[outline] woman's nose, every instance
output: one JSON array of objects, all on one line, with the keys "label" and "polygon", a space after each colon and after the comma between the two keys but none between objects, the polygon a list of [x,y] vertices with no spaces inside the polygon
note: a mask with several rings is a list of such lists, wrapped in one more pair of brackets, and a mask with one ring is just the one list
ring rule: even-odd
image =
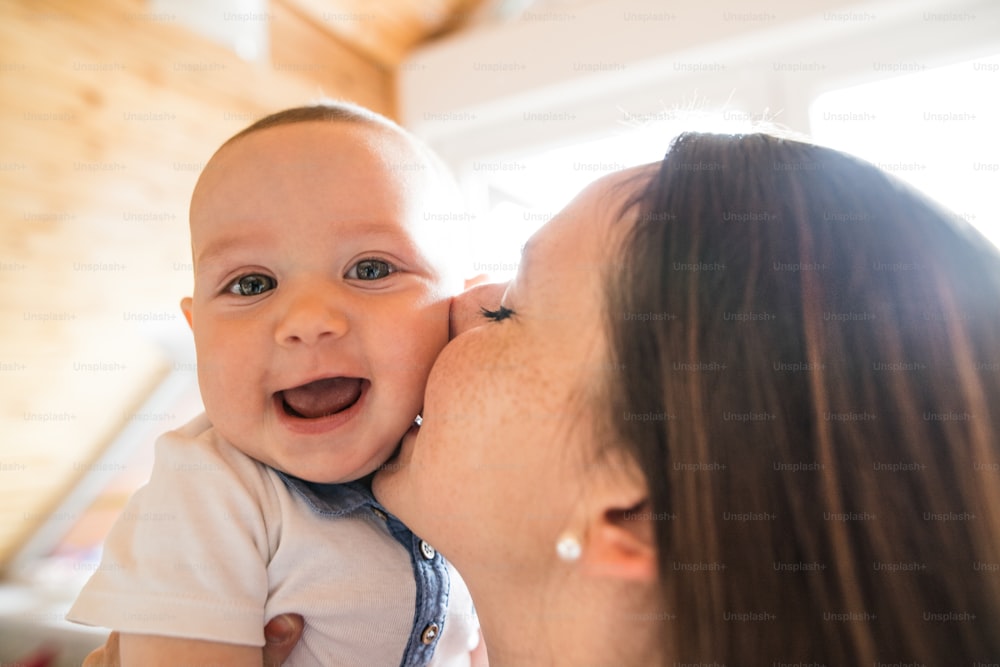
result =
[{"label": "woman's nose", "polygon": [[454,297],[451,305],[450,318],[450,339],[470,329],[485,323],[486,321],[482,313],[483,308],[492,310],[497,308],[507,287],[507,282],[502,283],[491,283],[476,286]]},{"label": "woman's nose", "polygon": [[285,295],[286,304],[275,330],[275,339],[278,344],[284,346],[298,344],[313,345],[326,338],[338,338],[346,334],[350,327],[349,321],[345,310],[331,287],[322,288],[316,284]]}]

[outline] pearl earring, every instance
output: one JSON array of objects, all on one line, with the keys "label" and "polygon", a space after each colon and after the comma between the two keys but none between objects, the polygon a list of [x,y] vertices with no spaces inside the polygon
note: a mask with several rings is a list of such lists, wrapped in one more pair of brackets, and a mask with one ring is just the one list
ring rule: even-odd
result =
[{"label": "pearl earring", "polygon": [[556,547],[556,551],[560,559],[566,562],[572,562],[577,560],[581,556],[582,550],[581,544],[575,536],[569,535],[563,535],[557,542]]}]

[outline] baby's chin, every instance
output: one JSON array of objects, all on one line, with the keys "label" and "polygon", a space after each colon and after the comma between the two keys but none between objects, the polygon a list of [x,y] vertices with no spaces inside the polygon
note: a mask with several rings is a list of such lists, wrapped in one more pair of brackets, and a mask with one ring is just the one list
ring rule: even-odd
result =
[{"label": "baby's chin", "polygon": [[384,462],[378,469],[374,478],[373,488],[383,480],[393,477],[409,469],[414,449],[414,444],[421,425],[415,422],[404,435],[399,444],[389,459]]},{"label": "baby's chin", "polygon": [[286,465],[276,465],[272,467],[298,479],[315,484],[343,484],[367,477],[375,469],[369,465],[347,468],[343,466],[309,465],[301,461],[297,461]]},{"label": "baby's chin", "polygon": [[397,441],[382,448],[362,454],[364,460],[354,465],[345,466],[342,460],[332,462],[328,465],[310,464],[300,458],[270,465],[274,468],[304,481],[319,484],[344,484],[360,480],[369,480],[382,471],[396,467],[401,450],[401,442]]},{"label": "baby's chin", "polygon": [[416,420],[402,437],[390,456],[383,464],[378,467],[378,472],[391,472],[409,464],[409,462],[412,452],[412,442],[419,431],[420,427],[420,417],[418,416]]}]

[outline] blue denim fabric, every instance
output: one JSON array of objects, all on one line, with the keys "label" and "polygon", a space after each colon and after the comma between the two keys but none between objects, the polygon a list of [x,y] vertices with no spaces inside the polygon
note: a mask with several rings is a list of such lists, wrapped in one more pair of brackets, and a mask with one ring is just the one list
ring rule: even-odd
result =
[{"label": "blue denim fabric", "polygon": [[[450,584],[449,574],[443,557],[435,552],[433,558],[427,559],[422,551],[423,541],[378,503],[372,494],[368,484],[362,481],[355,481],[343,484],[321,484],[308,482],[277,471],[288,487],[299,493],[316,513],[333,518],[343,517],[359,511],[371,512],[384,518],[391,534],[409,553],[416,586],[415,613],[410,637],[400,663],[401,667],[419,667],[429,663],[446,621]],[[425,644],[422,636],[433,623],[438,628],[433,640]]]}]

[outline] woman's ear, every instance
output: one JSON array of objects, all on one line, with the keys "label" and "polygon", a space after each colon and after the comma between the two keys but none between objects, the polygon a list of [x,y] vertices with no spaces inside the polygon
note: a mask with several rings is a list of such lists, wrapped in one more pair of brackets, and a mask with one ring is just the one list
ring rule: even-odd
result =
[{"label": "woman's ear", "polygon": [[192,307],[193,301],[191,297],[185,297],[181,299],[180,307],[190,327],[193,329],[193,318]]},{"label": "woman's ear", "polygon": [[588,528],[580,559],[581,570],[594,576],[614,578],[644,583],[654,583],[658,578],[657,552],[655,545],[655,531],[647,501],[643,500],[629,507],[606,507],[600,516],[594,517]]},{"label": "woman's ear", "polygon": [[658,564],[655,529],[644,476],[634,461],[628,460],[609,467],[612,471],[593,476],[588,494],[586,526],[579,564],[582,571],[595,576],[615,578],[650,584],[658,579]]}]

